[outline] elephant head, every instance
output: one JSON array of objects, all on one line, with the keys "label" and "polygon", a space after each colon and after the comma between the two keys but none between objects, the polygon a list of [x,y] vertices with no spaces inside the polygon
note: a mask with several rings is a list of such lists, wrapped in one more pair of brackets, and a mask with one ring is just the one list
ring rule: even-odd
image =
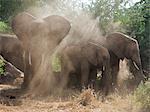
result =
[{"label": "elephant head", "polygon": [[96,55],[98,55],[98,51],[96,47],[95,43],[89,42],[85,45],[84,46],[82,49],[84,49],[82,51],[84,52],[81,52],[85,54],[83,54],[86,58],[87,60],[88,58],[89,63],[90,63],[95,66],[99,65],[98,64],[98,58],[100,58]]},{"label": "elephant head", "polygon": [[32,36],[31,33],[33,34],[33,33],[37,35],[41,33],[40,29],[41,30],[44,31],[45,29],[48,30],[43,33],[47,33],[50,39],[54,42],[56,42],[56,44],[59,44],[64,37],[66,36],[69,31],[71,27],[69,21],[64,18],[60,16],[54,15],[49,16],[45,18],[41,19],[36,18],[28,13],[24,12],[22,13],[21,13],[16,16],[15,17],[12,21],[12,28],[14,32],[18,37],[18,38],[24,42],[25,42],[26,39],[31,38],[33,38],[29,36]]},{"label": "elephant head", "polygon": [[137,40],[134,39],[122,33],[116,32],[117,33],[113,33],[107,36],[106,39],[107,40],[106,43],[107,48],[117,56],[118,58],[123,60],[125,58],[132,60],[132,61],[137,69],[137,71],[138,69],[141,73],[140,77],[143,76],[141,61],[140,56],[139,50],[139,46]]},{"label": "elephant head", "polygon": [[84,53],[85,56],[92,65],[99,67],[101,67],[102,64],[105,64],[103,62],[108,59],[105,58],[109,58],[109,55],[108,50],[101,45],[96,43],[97,42],[92,41],[88,41],[86,46],[83,51],[85,54]]},{"label": "elephant head", "polygon": [[132,41],[128,44],[126,49],[125,56],[129,59],[131,59],[134,63],[135,67],[139,70],[142,69],[140,55],[139,51],[140,53],[138,43],[135,39],[134,41]]},{"label": "elephant head", "polygon": [[31,74],[34,75],[36,70],[38,70],[42,61],[46,56],[47,54],[50,55],[51,55],[56,47],[63,39],[68,33],[71,27],[69,21],[62,17],[57,15],[53,15],[40,19],[34,17],[28,13],[24,12],[15,16],[12,21],[12,28],[14,32],[21,41],[22,42],[25,53],[24,57],[25,71],[24,69],[25,73],[24,83],[29,83],[30,79],[29,78]]},{"label": "elephant head", "polygon": [[137,73],[135,74],[139,76],[138,77],[140,81],[140,79],[144,80],[144,74],[143,73],[141,61],[139,48],[138,43],[136,40],[134,40],[129,43],[127,48],[126,49],[125,56],[126,54],[127,59],[130,59],[132,64],[131,65],[135,67],[133,68],[135,68],[139,71],[141,75],[138,75],[139,74]]}]

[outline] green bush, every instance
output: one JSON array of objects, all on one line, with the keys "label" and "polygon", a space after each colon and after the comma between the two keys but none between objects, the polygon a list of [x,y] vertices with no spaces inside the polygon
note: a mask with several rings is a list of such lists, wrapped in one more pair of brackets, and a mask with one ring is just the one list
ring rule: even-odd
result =
[{"label": "green bush", "polygon": [[141,106],[141,108],[146,109],[150,109],[150,82],[145,82],[147,83],[141,84],[139,86],[135,91],[133,97],[134,95],[134,100],[137,105]]},{"label": "green bush", "polygon": [[60,72],[61,70],[61,57],[57,55],[54,55],[52,61],[52,70],[55,72]]},{"label": "green bush", "polygon": [[5,32],[10,32],[10,28],[11,30],[10,26],[8,26],[5,22],[1,21],[0,22],[0,32],[7,33]]},{"label": "green bush", "polygon": [[0,75],[3,75],[5,72],[5,64],[3,60],[1,58],[0,61]]}]

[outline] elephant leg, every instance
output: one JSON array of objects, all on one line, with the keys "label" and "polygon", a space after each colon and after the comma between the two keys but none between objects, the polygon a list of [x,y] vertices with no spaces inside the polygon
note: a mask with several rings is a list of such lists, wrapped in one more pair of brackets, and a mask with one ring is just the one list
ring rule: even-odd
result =
[{"label": "elephant leg", "polygon": [[29,54],[27,53],[25,53],[24,60],[24,80],[22,86],[23,89],[28,89],[29,87],[30,82],[32,77],[31,71],[31,67],[29,63]]},{"label": "elephant leg", "polygon": [[69,77],[68,81],[69,80],[67,85],[70,89],[70,87],[73,88],[79,88],[80,86],[80,79],[81,79],[78,73],[71,73],[70,75],[69,73]]},{"label": "elephant leg", "polygon": [[94,69],[94,68],[90,70],[89,83],[92,88],[96,89],[96,85],[97,73],[97,69]]},{"label": "elephant leg", "polygon": [[111,69],[112,79],[112,84],[114,87],[117,86],[117,80],[119,69],[119,62],[120,60],[116,57],[118,56],[113,56],[113,59],[111,56],[111,63],[110,61],[111,65]]},{"label": "elephant leg", "polygon": [[63,76],[61,80],[63,80],[61,82],[63,83],[60,85],[64,90],[66,88],[68,81],[69,77],[69,73],[63,73],[64,76]]},{"label": "elephant leg", "polygon": [[60,81],[59,88],[60,90],[59,91],[61,92],[66,88],[69,81],[67,80],[69,80],[69,76],[72,70],[70,67],[70,65],[71,67],[70,62],[64,61],[65,62],[61,65],[63,65],[62,70],[59,77],[60,77]]},{"label": "elephant leg", "polygon": [[110,91],[111,83],[112,78],[110,72],[110,63],[109,60],[106,64],[105,69],[103,71],[103,77],[102,75],[103,79],[103,83],[102,81],[104,87],[102,88],[102,92],[103,91],[105,96],[108,95],[109,91]]},{"label": "elephant leg", "polygon": [[85,59],[81,64],[81,84],[82,88],[87,88],[88,84],[89,72],[89,65],[87,61]]},{"label": "elephant leg", "polygon": [[119,70],[119,63],[118,65],[119,61],[117,61],[116,65],[111,68],[113,68],[112,71],[112,84],[115,86],[117,86],[117,78]]},{"label": "elephant leg", "polygon": [[102,71],[100,82],[100,89],[103,89],[105,84],[105,78],[106,78],[104,74],[104,70],[102,68],[101,72]]}]

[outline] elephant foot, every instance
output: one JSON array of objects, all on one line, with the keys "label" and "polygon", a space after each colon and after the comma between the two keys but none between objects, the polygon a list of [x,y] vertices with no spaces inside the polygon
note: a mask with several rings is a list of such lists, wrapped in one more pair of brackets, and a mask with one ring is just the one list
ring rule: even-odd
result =
[{"label": "elephant foot", "polygon": [[110,92],[114,92],[118,91],[119,87],[120,86],[116,83],[111,83],[109,89]]},{"label": "elephant foot", "polygon": [[22,83],[21,87],[22,91],[26,92],[27,91],[29,87],[27,86],[30,86],[24,83]]},{"label": "elephant foot", "polygon": [[99,93],[100,98],[101,102],[105,102],[108,95],[109,95],[108,91],[107,93],[105,89],[101,89]]}]

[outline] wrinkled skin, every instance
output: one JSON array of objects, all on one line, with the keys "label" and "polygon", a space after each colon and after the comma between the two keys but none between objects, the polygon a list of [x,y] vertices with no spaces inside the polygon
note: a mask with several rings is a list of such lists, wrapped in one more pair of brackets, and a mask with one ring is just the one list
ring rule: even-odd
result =
[{"label": "wrinkled skin", "polygon": [[108,52],[107,49],[101,46],[98,46],[93,43],[89,42],[86,43],[78,45],[70,45],[66,47],[63,51],[62,56],[62,69],[60,77],[61,76],[62,76],[60,85],[61,85],[63,89],[65,88],[67,84],[69,79],[69,75],[74,73],[75,74],[80,76],[77,76],[80,81],[82,87],[87,87],[90,79],[90,80],[95,79],[95,72],[93,76],[93,74],[92,72],[97,70],[97,68],[101,68],[100,69],[104,67],[105,68],[104,73],[103,71],[105,81],[104,84],[105,85],[103,89],[103,90],[106,96],[108,93],[108,92],[110,84],[110,69],[109,65],[110,57]]},{"label": "wrinkled skin", "polygon": [[133,39],[134,38],[129,37],[126,35],[125,34],[116,32],[116,33],[109,34],[106,38],[106,42],[105,45],[108,49],[110,54],[111,59],[110,60],[112,70],[111,75],[112,73],[112,83],[115,87],[117,84],[117,76],[119,69],[119,60],[123,60],[125,58],[129,59],[133,64],[134,62],[135,67],[139,72],[141,74],[136,74],[135,77],[138,85],[142,79],[143,80],[144,80],[144,76],[143,75],[141,62],[139,50],[139,46],[137,40]]},{"label": "wrinkled skin", "polygon": [[12,35],[0,34],[0,54],[4,59],[12,64],[17,68],[23,72],[24,72],[23,55],[23,49],[21,43],[15,35]]},{"label": "wrinkled skin", "polygon": [[36,18],[29,14],[29,13],[24,12],[15,16],[12,21],[12,28],[14,32],[22,43],[23,44],[24,52],[24,73],[25,75],[23,85],[22,87],[26,89],[27,88],[29,87],[29,84],[32,79],[35,74],[36,76],[36,72],[40,67],[40,65],[42,61],[43,58],[44,60],[49,50],[49,54],[47,55],[51,55],[53,53],[54,49],[62,40],[68,33],[71,27],[69,21],[68,21],[64,18],[60,16],[54,15],[49,16],[45,18],[39,19]]}]

